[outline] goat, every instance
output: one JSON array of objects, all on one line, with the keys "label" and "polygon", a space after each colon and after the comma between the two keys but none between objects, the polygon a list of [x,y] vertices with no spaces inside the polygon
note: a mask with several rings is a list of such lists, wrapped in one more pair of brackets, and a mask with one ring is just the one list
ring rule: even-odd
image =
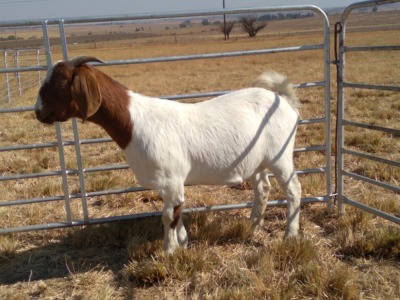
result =
[{"label": "goat", "polygon": [[35,106],[36,117],[41,123],[51,124],[64,121],[74,117],[93,122],[103,127],[124,152],[125,156],[139,183],[146,188],[157,190],[164,201],[162,220],[164,228],[164,250],[168,253],[172,253],[180,246],[186,246],[188,241],[186,230],[180,218],[184,202],[184,185],[235,185],[249,179],[254,189],[254,201],[250,218],[255,229],[259,228],[263,222],[270,186],[268,170],[273,174],[286,194],[288,206],[286,237],[297,236],[299,227],[301,187],[293,165],[293,151],[299,115],[298,113],[299,103],[292,85],[284,76],[274,72],[265,73],[250,87],[223,95],[207,101],[189,104],[148,97],[131,91],[99,70],[87,64],[89,62],[103,62],[96,57],[79,56],[67,61],[56,62],[48,71],[47,76],[40,88]]}]

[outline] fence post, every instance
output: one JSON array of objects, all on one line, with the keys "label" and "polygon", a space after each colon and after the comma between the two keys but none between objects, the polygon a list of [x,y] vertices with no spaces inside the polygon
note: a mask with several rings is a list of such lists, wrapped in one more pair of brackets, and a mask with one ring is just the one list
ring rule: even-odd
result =
[{"label": "fence post", "polygon": [[[17,77],[18,87],[18,91],[20,97],[22,94],[21,74],[21,73],[17,71],[15,74],[15,76]],[[16,52],[14,54],[14,66],[15,68],[19,68],[20,67],[19,58],[20,50],[16,50]]]},{"label": "fence post", "polygon": [[[9,73],[6,72],[5,74],[6,80],[6,86],[7,100],[10,101],[11,101],[11,95],[9,77]],[[8,66],[7,59],[8,58],[7,51],[8,50],[4,51],[4,66],[7,70]]]},{"label": "fence post", "polygon": [[338,211],[339,215],[343,215],[345,212],[345,208],[343,196],[344,190],[343,186],[344,184],[344,179],[342,175],[342,171],[344,168],[344,156],[343,152],[344,144],[344,127],[342,121],[344,117],[344,92],[343,87],[345,58],[344,46],[345,32],[345,24],[341,21],[341,30],[339,33],[339,48],[337,76],[337,120],[336,147],[337,165],[336,167],[337,189]]}]

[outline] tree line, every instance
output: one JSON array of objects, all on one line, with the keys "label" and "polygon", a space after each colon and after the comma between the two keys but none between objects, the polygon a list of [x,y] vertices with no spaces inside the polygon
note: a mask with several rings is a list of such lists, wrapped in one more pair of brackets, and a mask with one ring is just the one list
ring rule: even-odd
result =
[{"label": "tree line", "polygon": [[[213,22],[219,24],[220,30],[224,35],[225,39],[229,39],[230,34],[236,24],[238,24],[244,32],[245,32],[251,37],[255,37],[259,31],[267,27],[268,21],[291,19],[308,18],[313,17],[315,13],[306,13],[308,14],[300,13],[279,13],[275,14],[265,14],[258,17],[254,16],[242,16],[237,20],[233,20],[222,22]],[[203,19],[202,22],[203,25],[209,25],[208,19]]]}]

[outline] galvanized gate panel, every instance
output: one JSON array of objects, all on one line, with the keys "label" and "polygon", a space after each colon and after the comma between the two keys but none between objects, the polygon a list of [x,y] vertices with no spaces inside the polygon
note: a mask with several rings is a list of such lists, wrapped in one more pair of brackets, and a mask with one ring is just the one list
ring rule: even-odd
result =
[{"label": "galvanized gate panel", "polygon": [[[0,27],[6,27],[41,26],[43,34],[43,44],[46,54],[47,65],[11,69],[7,68],[0,68],[0,74],[8,74],[15,71],[22,72],[47,70],[52,64],[54,59],[49,31],[49,27],[54,31],[56,26],[64,60],[69,58],[65,28],[70,25],[106,22],[138,21],[147,20],[180,18],[267,13],[302,11],[311,11],[320,17],[323,35],[321,43],[316,44],[274,48],[213,53],[145,58],[133,58],[121,60],[107,61],[103,66],[157,63],[164,63],[180,61],[214,59],[268,54],[317,50],[322,52],[323,61],[321,62],[323,77],[323,81],[305,82],[297,84],[297,88],[322,88],[324,92],[323,100],[321,104],[323,115],[315,118],[304,119],[299,122],[301,126],[307,126],[313,124],[324,124],[324,144],[307,146],[294,150],[298,153],[316,151],[324,155],[324,166],[296,171],[300,174],[310,174],[319,173],[325,175],[326,189],[325,194],[302,198],[302,202],[326,202],[330,207],[332,198],[331,183],[331,137],[330,114],[330,36],[329,21],[324,11],[315,6],[286,6],[284,7],[222,10],[214,11],[202,11],[186,13],[131,15],[79,18],[40,20],[30,20],[14,22],[0,22]],[[80,139],[77,121],[73,119],[71,125],[74,138],[65,138],[62,127],[59,123],[55,124],[55,133],[56,141],[17,145],[4,145],[0,147],[0,153],[10,153],[14,151],[44,149],[57,149],[57,153],[60,169],[55,171],[27,172],[12,173],[2,172],[0,178],[0,182],[26,180],[32,178],[46,178],[50,176],[59,176],[62,187],[62,193],[45,195],[34,198],[28,196],[18,199],[0,199],[0,209],[6,209],[15,206],[28,206],[34,203],[63,202],[62,210],[63,220],[49,222],[44,221],[33,224],[11,226],[7,228],[0,228],[0,233],[5,233],[57,228],[89,224],[94,224],[160,215],[159,211],[148,212],[137,214],[119,215],[96,218],[91,216],[88,207],[88,198],[104,195],[129,193],[146,190],[141,187],[129,187],[107,190],[99,190],[88,192],[86,186],[86,176],[91,173],[103,170],[122,170],[127,169],[127,164],[105,165],[85,168],[82,159],[81,146],[102,143],[110,143],[110,138]],[[232,205],[221,205],[187,208],[184,212],[203,211],[214,211],[245,208],[251,207],[251,203],[241,203]],[[228,91],[211,91],[196,94],[165,96],[166,99],[175,100],[210,97],[224,94]],[[33,107],[0,108],[0,114],[17,114],[33,111]],[[76,166],[70,167],[65,159],[65,152],[69,146],[75,148]],[[71,212],[71,200],[80,199],[80,218],[74,217]],[[79,183],[70,184],[69,175],[77,175]],[[284,204],[285,200],[269,201],[269,205],[279,205]]]},{"label": "galvanized gate panel", "polygon": [[[376,7],[376,9],[381,8],[386,4],[399,3],[400,1],[366,1],[355,3],[346,8],[337,27],[339,30],[339,41],[338,84],[337,149],[337,178],[339,211],[344,214],[345,204],[354,206],[371,213],[396,223],[400,224],[400,213],[389,213],[375,208],[362,202],[361,200],[354,200],[348,193],[351,187],[344,181],[350,179],[363,184],[368,184],[391,192],[392,198],[398,197],[400,190],[398,178],[394,178],[394,183],[384,182],[371,177],[356,171],[349,170],[349,166],[357,159],[365,159],[372,162],[377,162],[395,168],[400,168],[400,161],[377,156],[377,155],[356,149],[351,149],[346,143],[346,128],[360,129],[365,131],[370,130],[391,135],[393,146],[399,143],[400,129],[377,125],[349,119],[345,112],[350,107],[346,102],[345,90],[356,89],[362,91],[376,91],[376,90],[397,92],[398,96],[400,91],[400,78],[392,78],[398,84],[382,84],[362,83],[346,80],[346,72],[351,66],[346,61],[346,53],[352,53],[384,51],[396,51],[400,50],[400,45],[382,45],[348,46],[346,36],[346,26],[352,12],[357,10]],[[374,74],[376,81],[378,74]],[[358,101],[363,101],[362,97]]]}]

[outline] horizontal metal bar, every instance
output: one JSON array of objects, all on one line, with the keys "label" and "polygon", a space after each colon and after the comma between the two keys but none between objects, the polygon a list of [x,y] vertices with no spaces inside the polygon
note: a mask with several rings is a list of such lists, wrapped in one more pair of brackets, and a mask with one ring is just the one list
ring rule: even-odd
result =
[{"label": "horizontal metal bar", "polygon": [[400,0],[380,0],[378,1],[367,1],[357,2],[347,6],[342,15],[341,22],[344,23],[348,20],[347,19],[353,10],[367,7],[371,7],[379,5],[383,5],[388,4],[400,2]]},{"label": "horizontal metal bar", "polygon": [[320,81],[318,82],[309,82],[297,84],[294,84],[294,87],[299,88],[303,88],[320,87],[325,87],[326,82],[324,81]]},{"label": "horizontal metal bar", "polygon": [[[100,66],[113,66],[117,65],[140,64],[164,62],[172,62],[192,60],[203,59],[222,58],[242,56],[257,55],[272,53],[283,52],[287,52],[302,51],[323,49],[325,45],[321,44],[314,45],[305,45],[288,47],[267,49],[251,50],[215,53],[201,54],[189,55],[160,57],[144,58],[121,60],[108,61],[104,63],[94,63],[91,65]],[[47,70],[47,66],[36,66],[34,67],[3,68],[0,68],[0,73],[8,73]]]},{"label": "horizontal metal bar", "polygon": [[[72,221],[71,223],[65,222],[58,222],[46,224],[29,225],[25,226],[6,228],[0,228],[0,234],[4,234],[21,232],[43,230],[76,226],[101,224],[105,223],[116,222],[134,220],[152,217],[160,217],[162,213],[161,211],[156,211],[152,212],[148,212],[128,215],[88,219],[87,221],[83,220]],[[183,211],[184,214],[199,212],[213,212],[229,210],[244,209],[251,208],[253,204],[251,203],[241,203],[237,204],[233,204],[209,206],[202,207],[186,208]],[[328,201],[329,197],[325,196],[321,196],[317,197],[301,198],[301,204],[318,202],[323,203]],[[268,202],[268,206],[277,206],[286,205],[287,201],[285,200],[272,200]]]},{"label": "horizontal metal bar", "polygon": [[[27,150],[36,149],[49,148],[53,148],[58,146],[57,142],[45,142],[47,143],[33,144],[17,145],[0,147],[0,152],[14,151]],[[109,137],[107,138],[86,139],[80,140],[80,144],[83,145],[111,142],[114,141]],[[317,118],[313,119],[304,119],[298,121],[298,125],[306,125],[322,123],[326,122],[325,118]],[[75,145],[75,141],[71,140],[67,140],[62,143],[63,146],[71,146]],[[347,124],[350,125],[352,124]]]},{"label": "horizontal metal bar", "polygon": [[34,111],[34,106],[29,106],[25,107],[21,107],[7,108],[2,108],[0,109],[0,113],[10,113],[23,112]]},{"label": "horizontal metal bar", "polygon": [[315,118],[313,119],[306,119],[300,120],[298,121],[298,125],[304,125],[313,124],[322,123],[326,123],[326,119],[324,118]]},{"label": "horizontal metal bar", "polygon": [[[44,177],[57,176],[61,176],[61,171],[48,171],[50,172],[34,173],[16,174],[12,175],[0,176],[0,181],[5,181],[25,179],[30,179]],[[104,171],[109,171],[118,170],[129,169],[129,164],[121,164],[119,165],[104,166],[92,167],[83,169],[83,173],[88,173]],[[301,152],[322,151],[327,149],[323,146],[312,146],[310,147],[306,147],[295,149],[295,152]],[[297,171],[299,174],[312,173],[314,172],[316,173],[325,172],[320,170],[323,168],[318,168],[316,169],[302,170]],[[67,175],[73,175],[78,174],[78,170],[71,169],[66,170]]]},{"label": "horizontal metal bar", "polygon": [[179,95],[163,96],[159,97],[159,98],[167,100],[176,100],[191,99],[200,98],[211,97],[215,97],[219,96],[233,92],[233,90],[231,91],[220,91],[203,93],[185,94]]},{"label": "horizontal metal bar", "polygon": [[37,178],[53,176],[57,176],[61,175],[61,171],[51,171],[49,172],[35,173],[21,174],[17,174],[4,176],[0,176],[0,181],[8,181],[13,180],[28,179]]},{"label": "horizontal metal bar", "polygon": [[[116,189],[103,191],[89,192],[86,193],[87,198],[88,197],[92,197],[108,195],[112,195],[126,193],[128,193],[137,192],[150,190],[148,188],[140,187],[132,187],[130,188]],[[74,194],[76,195],[71,195],[75,198],[80,198],[81,195],[79,194]]]},{"label": "horizontal metal bar", "polygon": [[392,134],[396,136],[400,136],[400,130],[396,129],[379,126],[370,124],[368,124],[357,122],[346,120],[342,120],[343,125],[345,125],[363,128],[384,132]]},{"label": "horizontal metal bar", "polygon": [[113,142],[112,138],[108,137],[109,138],[102,138],[90,139],[86,139],[80,140],[80,144],[82,145],[91,144],[102,143]]},{"label": "horizontal metal bar", "polygon": [[[324,167],[320,167],[318,168],[307,169],[297,170],[294,172],[298,175],[316,174],[319,173],[326,173],[326,168]],[[266,174],[271,177],[273,177],[275,176],[271,173]]]},{"label": "horizontal metal bar", "polygon": [[14,151],[23,150],[39,149],[44,148],[49,148],[56,147],[58,146],[57,142],[46,142],[48,143],[35,144],[31,144],[19,145],[2,147],[0,148],[0,152]]},{"label": "horizontal metal bar", "polygon": [[257,55],[272,53],[276,53],[311,50],[323,49],[324,44],[319,44],[317,45],[312,45],[298,46],[279,48],[266,49],[252,50],[243,51],[225,52],[218,53],[200,54],[194,55],[174,56],[162,57],[148,58],[134,59],[122,60],[108,61],[103,64],[99,63],[95,63],[95,65],[102,66],[122,65],[135,64],[155,63],[160,62],[170,62],[190,60],[203,59],[222,58],[242,56]]},{"label": "horizontal metal bar", "polygon": [[[190,99],[208,97],[215,97],[223,95],[230,93],[235,92],[235,90],[230,90],[226,91],[219,91],[203,93],[187,94],[177,95],[167,96],[163,96],[159,97],[162,99],[171,100],[177,100]],[[296,88],[307,88],[320,87],[324,87],[326,82],[322,81],[317,81],[319,82],[308,82],[296,84],[292,85]]]},{"label": "horizontal metal bar", "polygon": [[[57,142],[45,142],[47,143],[33,144],[18,145],[10,146],[0,147],[0,152],[14,151],[23,150],[39,149],[44,148],[53,148],[58,146]],[[110,142],[114,141],[110,138],[98,138],[96,139],[88,139],[80,140],[80,145],[90,144],[103,143]],[[75,145],[75,141],[71,140],[67,140],[62,143],[63,146],[73,146]]]},{"label": "horizontal metal bar", "polygon": [[371,207],[356,201],[352,200],[345,196],[343,196],[343,201],[344,203],[358,208],[367,212],[395,223],[400,225],[400,218],[388,213],[382,211]]},{"label": "horizontal metal bar", "polygon": [[342,149],[342,153],[351,155],[359,157],[368,159],[374,161],[387,164],[392,166],[399,167],[400,167],[400,162],[387,159],[360,152],[347,149]]},{"label": "horizontal metal bar", "polygon": [[119,165],[115,165],[99,166],[95,167],[85,168],[83,170],[84,173],[88,173],[104,171],[108,171],[119,170],[128,169],[130,165],[126,164],[121,164]]},{"label": "horizontal metal bar", "polygon": [[[19,205],[31,204],[49,202],[65,200],[63,195],[58,196],[47,197],[27,199],[22,199],[7,201],[0,201],[0,207]],[[150,190],[142,187],[132,187],[130,188],[118,189],[102,191],[92,192],[86,193],[86,197],[92,197],[106,195],[118,194],[136,192]],[[73,200],[74,199],[78,199],[82,197],[80,193],[70,195],[69,199]]]},{"label": "horizontal metal bar", "polygon": [[357,83],[343,82],[343,87],[346,88],[353,88],[368,89],[377,90],[396,91],[400,91],[400,86],[379,85],[373,85],[369,84]]},{"label": "horizontal metal bar", "polygon": [[[149,190],[148,188],[140,187],[133,187],[131,188],[116,189],[110,190],[106,190],[86,193],[86,196],[89,197],[101,196],[106,195],[119,194],[133,192],[144,191]],[[296,174],[301,175],[311,174],[316,173],[325,173],[327,168],[323,167],[319,167],[321,168],[306,169],[300,170],[296,170]],[[73,199],[82,197],[81,196],[81,194],[75,194],[70,196]],[[267,175],[273,177],[273,173]]]},{"label": "horizontal metal bar", "polygon": [[[82,23],[105,22],[131,21],[164,19],[179,18],[183,18],[201,16],[230,15],[239,14],[250,14],[262,12],[300,11],[308,10],[315,12],[324,17],[325,26],[328,26],[328,18],[322,9],[313,5],[299,5],[295,6],[287,6],[265,7],[244,8],[234,9],[206,10],[180,12],[141,14],[129,14],[98,16],[88,16],[64,18],[63,19],[57,18],[48,18],[45,22],[49,25],[59,25],[61,20],[65,24],[77,24]],[[24,20],[4,21],[0,21],[0,27],[29,26],[41,26],[44,19],[26,19]]]},{"label": "horizontal metal bar", "polygon": [[3,108],[0,109],[0,113],[16,113],[30,111],[34,111],[35,109],[35,107],[31,106],[23,106],[19,107]]},{"label": "horizontal metal bar", "polygon": [[0,207],[12,206],[19,205],[31,204],[40,203],[50,202],[64,200],[64,196],[62,195],[60,196],[45,197],[39,198],[26,199],[22,199],[7,201],[0,201]]},{"label": "horizontal metal bar", "polygon": [[[55,142],[46,142],[48,143],[19,145],[13,146],[0,147],[0,152],[14,151],[23,150],[40,149],[45,148],[53,148],[58,146],[59,145]],[[97,139],[94,139],[80,140],[80,144],[83,145],[93,144],[100,143],[110,142],[114,141],[110,138],[101,138]],[[296,150],[301,152],[308,151],[319,151],[324,149],[317,149],[314,147],[325,147],[323,146],[313,146],[309,147],[303,147]],[[73,141],[67,141],[63,142],[63,146],[66,146],[73,145],[76,143]],[[87,172],[96,171],[98,171],[93,169],[95,168],[89,168],[85,169]],[[301,124],[312,124],[312,122],[305,122]],[[310,120],[305,120],[308,121]],[[304,150],[299,150],[302,149]]]},{"label": "horizontal metal bar", "polygon": [[[55,176],[59,176],[62,174],[61,171],[48,171],[50,172],[32,173],[17,174],[2,176],[0,176],[0,181],[8,181],[13,180],[28,179],[44,177]],[[126,164],[122,164],[120,165],[115,165],[103,166],[87,168],[83,169],[84,174],[85,173],[89,173],[103,171],[109,171],[127,169],[130,167]],[[74,175],[79,173],[78,170],[73,169],[69,169],[67,170],[66,171],[67,175]]]},{"label": "horizontal metal bar", "polygon": [[0,74],[5,73],[13,73],[24,72],[43,71],[47,71],[48,67],[44,65],[40,66],[22,67],[16,67],[0,68]]},{"label": "horizontal metal bar", "polygon": [[[50,197],[27,199],[23,199],[8,201],[0,201],[0,207],[4,206],[8,206],[28,204],[64,200],[64,196],[53,196],[55,197]],[[140,187],[130,187],[132,188],[127,188],[107,190],[91,192],[87,192],[86,195],[88,197],[94,197],[99,196],[110,195],[143,191],[149,190],[148,188]],[[297,170],[296,174],[300,175],[304,175],[318,173],[326,173],[326,167],[321,167],[319,168]],[[76,199],[81,198],[81,193],[77,193],[70,195],[70,199]],[[77,170],[67,170],[67,175],[76,174]],[[47,175],[42,175],[45,176],[61,175],[61,171],[56,171],[57,174]],[[103,171],[99,168],[92,168],[98,170],[93,170],[93,172],[98,171]],[[124,168],[126,165],[116,166],[117,167]],[[103,170],[113,170],[110,168],[106,168]],[[273,177],[272,173],[269,174],[269,176]],[[29,175],[35,175],[33,174],[26,174]],[[31,177],[25,177],[28,178],[33,178]],[[42,174],[47,174],[46,172]]]},{"label": "horizontal metal bar", "polygon": [[[227,91],[220,91],[201,93],[184,94],[178,95],[162,96],[158,97],[162,99],[177,101],[175,100],[193,99],[198,98],[215,97],[230,93],[236,90],[229,90]],[[13,113],[34,111],[36,107],[32,106],[28,106],[24,107],[4,108],[0,108],[0,113]],[[320,87],[324,87],[325,82],[309,82],[294,84],[294,87],[299,88],[307,88]]]},{"label": "horizontal metal bar", "polygon": [[344,170],[342,170],[341,173],[345,176],[351,177],[351,178],[362,181],[381,187],[395,192],[398,193],[400,192],[400,187],[396,186],[372,179],[368,177],[364,176],[351,172]]},{"label": "horizontal metal bar", "polygon": [[301,170],[297,170],[295,173],[299,175],[304,174],[322,173],[323,173],[327,172],[325,167],[318,167],[320,168],[305,169]]},{"label": "horizontal metal bar", "polygon": [[307,147],[295,148],[294,151],[295,153],[304,152],[322,151],[324,151],[326,150],[326,145],[321,145],[319,146],[311,146]]},{"label": "horizontal metal bar", "polygon": [[396,50],[400,50],[400,46],[396,45],[391,45],[393,46],[345,46],[344,49],[345,52],[360,51],[383,51]]}]

